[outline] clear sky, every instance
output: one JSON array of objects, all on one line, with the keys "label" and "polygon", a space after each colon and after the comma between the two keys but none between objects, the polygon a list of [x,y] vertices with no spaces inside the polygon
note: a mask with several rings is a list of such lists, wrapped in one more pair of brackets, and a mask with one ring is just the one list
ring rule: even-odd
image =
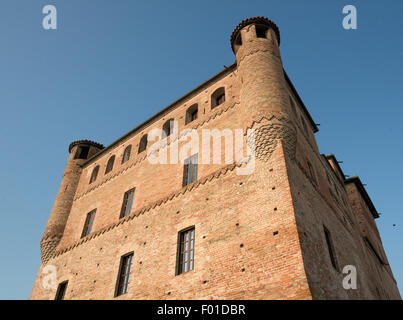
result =
[{"label": "clear sky", "polygon": [[[80,139],[90,139],[107,145],[234,61],[234,56],[230,48],[229,37],[234,27],[245,17],[262,15],[271,19],[279,26],[281,35],[281,51],[285,68],[320,130],[316,135],[321,153],[334,153],[342,163],[345,174],[360,176],[381,216],[377,221],[387,255],[401,291],[403,287],[403,219],[401,205],[403,195],[402,142],[403,95],[402,78],[403,36],[402,1],[315,0],[247,1],[212,1],[54,0],[0,0],[0,7],[0,148],[0,299],[28,299],[40,262],[39,243],[56,195],[67,159],[69,142]],[[42,29],[42,7],[48,4],[56,5],[58,15],[58,30]],[[342,8],[349,3],[357,6],[358,30],[345,30],[342,26]]]}]

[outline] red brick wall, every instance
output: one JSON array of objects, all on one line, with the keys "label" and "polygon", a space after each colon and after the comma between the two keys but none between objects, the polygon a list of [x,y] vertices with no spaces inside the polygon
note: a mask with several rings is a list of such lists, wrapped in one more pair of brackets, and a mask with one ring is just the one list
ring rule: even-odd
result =
[{"label": "red brick wall", "polygon": [[[284,76],[277,38],[273,30],[269,30],[265,38],[257,38],[254,24],[241,28],[242,46],[236,49],[237,65],[229,68],[176,103],[154,119],[84,164],[73,199],[62,238],[48,264],[57,267],[57,283],[69,280],[65,299],[113,299],[121,255],[134,252],[133,266],[128,293],[118,299],[355,299],[400,298],[391,270],[386,266],[378,266],[363,240],[363,235],[368,235],[387,262],[376,227],[356,190],[349,186],[346,192],[343,179],[319,152],[308,116],[299,104]],[[244,129],[251,128],[255,129],[256,167],[252,175],[236,175],[236,164],[199,164],[198,181],[182,189],[183,164],[151,165],[145,157],[146,153],[136,154],[141,136],[154,128],[161,128],[164,122],[171,118],[179,121],[179,131],[185,128],[195,128],[201,138],[201,129]],[[178,231],[190,226],[195,226],[195,267],[193,271],[175,276]],[[31,295],[31,299],[54,299],[56,289],[44,289],[42,282],[45,276],[41,264]],[[342,286],[342,268],[346,265],[357,266],[358,290],[345,290]],[[130,216],[119,219],[124,192],[135,187],[134,205]],[[339,268],[335,270],[331,264],[324,234],[324,226],[330,231]],[[226,87],[226,103],[211,110],[211,95],[218,87]],[[87,213],[96,208],[97,212],[91,234],[83,239],[80,238]],[[199,105],[198,120],[185,126],[185,111],[195,103]],[[121,165],[123,149],[132,144],[131,160]],[[112,155],[116,155],[115,166],[109,174],[104,174],[107,161]],[[97,181],[89,185],[90,174],[96,165],[101,165]],[[290,95],[294,99],[296,106],[295,112],[290,105]],[[245,135],[244,142],[252,143]],[[168,145],[173,145],[169,136]]]}]

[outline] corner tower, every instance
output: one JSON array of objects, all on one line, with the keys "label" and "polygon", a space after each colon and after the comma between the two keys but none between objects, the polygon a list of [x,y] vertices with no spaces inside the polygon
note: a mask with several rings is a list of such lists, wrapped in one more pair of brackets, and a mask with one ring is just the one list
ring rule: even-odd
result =
[{"label": "corner tower", "polygon": [[290,117],[291,109],[279,48],[280,40],[279,30],[275,23],[264,17],[254,17],[243,20],[234,30],[231,35],[231,46],[236,58],[240,82],[240,101],[242,106],[248,110],[250,118],[246,123],[252,123],[255,130],[256,152],[256,157],[266,162],[276,147],[279,140],[283,142],[284,150],[293,158],[295,154],[296,131]]},{"label": "corner tower", "polygon": [[77,186],[79,181],[82,170],[81,166],[85,161],[104,148],[102,144],[87,140],[80,140],[71,143],[69,146],[69,156],[59,189],[40,244],[41,250],[41,259],[43,264],[46,264],[54,252],[62,237],[64,230],[72,205]]}]

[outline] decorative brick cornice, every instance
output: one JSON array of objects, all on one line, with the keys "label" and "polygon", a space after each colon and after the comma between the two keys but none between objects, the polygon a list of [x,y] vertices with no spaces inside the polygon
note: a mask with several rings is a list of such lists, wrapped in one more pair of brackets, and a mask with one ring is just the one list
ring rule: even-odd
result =
[{"label": "decorative brick cornice", "polygon": [[226,175],[229,172],[231,172],[235,169],[243,166],[247,164],[247,162],[240,163],[236,163],[228,165],[202,178],[191,184],[184,187],[179,190],[168,195],[152,203],[137,210],[128,216],[125,217],[116,222],[105,227],[83,238],[71,245],[67,247],[60,249],[54,253],[48,252],[53,254],[49,257],[48,257],[46,262],[63,254],[74,249],[82,244],[107,232],[143,214],[159,206],[199,187],[200,186]]},{"label": "decorative brick cornice", "polygon": [[250,148],[254,148],[256,157],[257,158],[263,161],[268,161],[276,148],[279,140],[283,141],[285,151],[291,159],[294,159],[296,150],[297,136],[295,128],[292,122],[286,117],[280,114],[276,115],[273,115],[269,118],[264,116],[257,120],[254,120],[248,129],[253,128],[254,130],[254,136],[248,136],[248,144]]},{"label": "decorative brick cornice", "polygon": [[101,150],[105,148],[104,147],[102,144],[89,140],[78,140],[71,143],[70,142],[69,149],[68,148],[69,152],[70,153],[73,147],[77,145],[90,145],[95,147]]},{"label": "decorative brick cornice", "polygon": [[277,38],[278,44],[280,44],[280,34],[279,29],[275,23],[265,17],[261,16],[255,16],[257,17],[253,17],[245,19],[238,24],[233,31],[230,37],[230,41],[232,50],[234,51],[234,47],[233,45],[237,36],[241,29],[251,24],[260,24],[265,25],[272,29],[275,33]]}]

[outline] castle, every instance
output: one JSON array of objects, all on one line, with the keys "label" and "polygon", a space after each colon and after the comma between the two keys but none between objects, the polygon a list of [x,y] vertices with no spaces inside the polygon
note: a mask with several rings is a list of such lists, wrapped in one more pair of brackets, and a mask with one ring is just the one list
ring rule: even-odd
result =
[{"label": "castle", "polygon": [[[242,21],[233,31],[230,39],[236,62],[223,70],[108,146],[86,140],[75,141],[69,145],[69,156],[60,187],[40,244],[42,261],[29,299],[401,299],[399,292],[385,253],[375,221],[379,215],[358,176],[346,179],[334,155],[320,155],[314,134],[319,130],[283,68],[279,49],[280,35],[278,27],[265,17],[254,17]],[[182,137],[173,134],[174,129],[191,129],[201,136],[204,129],[254,130],[253,140],[244,134],[243,143],[254,148],[254,170],[249,174],[236,174],[247,162],[202,163],[197,153],[189,155],[183,163],[153,164],[148,159],[150,144],[149,133],[156,128],[163,128],[160,151],[175,144],[184,145]],[[345,287],[345,278],[352,275],[355,269],[356,278],[349,281],[350,286]],[[55,283],[49,286],[51,275]]]}]

